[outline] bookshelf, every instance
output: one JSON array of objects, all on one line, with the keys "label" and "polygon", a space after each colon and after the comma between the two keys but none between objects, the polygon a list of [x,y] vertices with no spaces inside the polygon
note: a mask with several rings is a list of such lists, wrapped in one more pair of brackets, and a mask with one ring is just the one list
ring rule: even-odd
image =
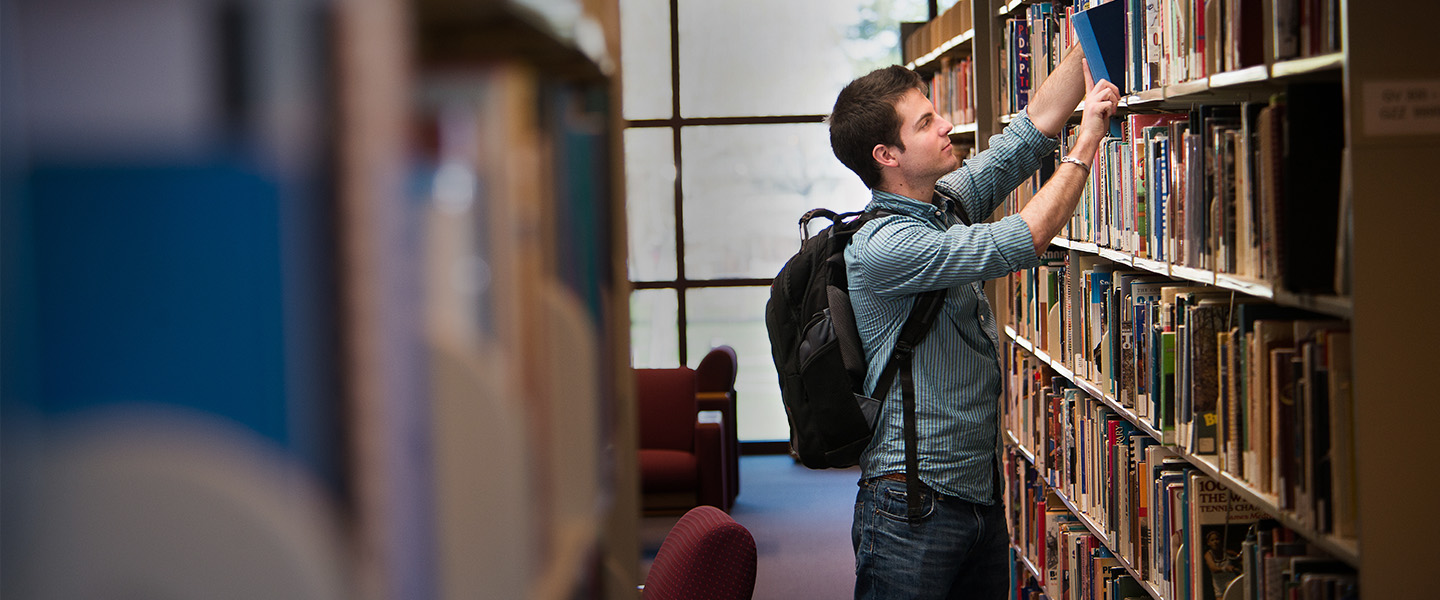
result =
[{"label": "bookshelf", "polygon": [[[1120,223],[1114,236],[1077,222],[1051,244],[1058,263],[1069,267],[1059,278],[1060,297],[1043,297],[1056,308],[1081,295],[1080,265],[1198,288],[1227,307],[1259,305],[1278,307],[1345,332],[1324,345],[1325,356],[1347,357],[1343,371],[1325,374],[1349,381],[1349,427],[1329,427],[1352,452],[1353,525],[1337,532],[1333,504],[1301,506],[1270,482],[1258,482],[1257,457],[1203,451],[1157,424],[1151,407],[1141,407],[1116,374],[1064,351],[1091,321],[1078,313],[1060,315],[1035,309],[1041,274],[1019,275],[987,286],[1012,353],[1006,364],[1023,363],[1036,384],[1011,379],[1006,412],[1012,488],[1026,486],[1025,471],[1050,467],[1035,441],[1055,441],[1036,404],[1045,394],[1085,406],[1168,449],[1187,471],[1212,480],[1261,514],[1278,535],[1333,563],[1333,571],[1353,573],[1363,597],[1403,597],[1422,586],[1412,566],[1440,527],[1418,515],[1413,502],[1440,493],[1426,466],[1440,458],[1425,425],[1440,416],[1425,376],[1428,341],[1440,334],[1436,319],[1418,306],[1440,289],[1405,257],[1425,256],[1440,213],[1427,174],[1440,158],[1440,68],[1426,61],[1424,20],[1394,20],[1394,3],[1383,10],[1350,2],[1295,3],[1310,19],[1286,50],[1282,1],[1214,3],[1216,14],[1196,13],[1216,30],[1225,11],[1258,10],[1261,18],[1242,21],[1219,36],[1233,44],[1233,56],[1190,56],[1153,71],[1154,80],[1124,84],[1121,115],[1190,114],[1198,107],[1211,107],[1255,127],[1254,114],[1280,93],[1293,102],[1286,126],[1302,123],[1324,130],[1323,169],[1312,169],[1339,197],[1336,234],[1292,248],[1287,268],[1261,263],[1262,253],[1197,260],[1156,243],[1138,243],[1138,219],[1107,218],[1125,212],[1104,204],[1114,193],[1095,184],[1086,211],[1105,225]],[[1026,51],[1031,62],[1064,55],[1068,2],[979,0],[955,5],[974,26],[906,49],[907,65],[929,76],[945,58],[975,60],[976,122],[973,129],[977,151],[1014,117],[1016,52]],[[1117,508],[1071,498],[1040,475],[1036,498],[1063,506],[1097,538],[1152,599],[1190,598],[1136,565],[1150,559],[1116,543],[1110,524],[1094,516]],[[1025,539],[1016,539],[1017,577],[1039,579],[1047,575]],[[1284,270],[1326,261],[1343,249],[1318,286]],[[1061,21],[1050,40],[1035,37],[1035,16]],[[1027,44],[1016,46],[1016,19],[1029,19]],[[1281,220],[1261,213],[1245,227],[1263,228]],[[1012,200],[1017,209],[1041,182],[1037,178]],[[1031,85],[1043,82],[1044,67],[1029,63]],[[1304,234],[1291,222],[1275,231],[1280,238]],[[1295,438],[1313,439],[1321,428],[1312,421]],[[1231,399],[1240,411],[1259,410],[1238,394]],[[1232,138],[1256,143],[1259,130],[1250,128]],[[1302,120],[1292,111],[1321,107]],[[1220,198],[1207,188],[1192,197]],[[1249,412],[1230,421],[1252,423]],[[1237,374],[1240,387],[1255,374]],[[1255,146],[1238,146],[1253,157]]]},{"label": "bookshelf", "polygon": [[359,569],[369,597],[514,598],[630,597],[638,581],[638,482],[629,362],[623,207],[618,172],[618,102],[612,57],[618,56],[618,6],[603,0],[540,4],[503,1],[389,0],[346,4],[337,21],[340,93],[337,206],[346,373]]},{"label": "bookshelf", "polygon": [[634,407],[630,386],[624,244],[611,57],[619,51],[615,0],[536,2],[499,1],[181,2],[4,3],[0,175],[3,251],[4,513],[6,548],[1,596],[86,598],[124,587],[166,597],[343,598],[634,598],[638,574]]}]

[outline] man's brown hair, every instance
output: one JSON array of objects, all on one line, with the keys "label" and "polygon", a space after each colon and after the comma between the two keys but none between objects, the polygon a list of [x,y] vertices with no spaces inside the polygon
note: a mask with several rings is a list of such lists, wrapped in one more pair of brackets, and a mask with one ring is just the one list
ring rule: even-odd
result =
[{"label": "man's brown hair", "polygon": [[874,188],[880,183],[881,167],[873,158],[872,151],[876,144],[895,146],[904,151],[899,132],[902,125],[895,105],[909,89],[917,89],[924,93],[924,82],[918,74],[898,64],[876,70],[849,83],[840,92],[828,121],[832,150],[838,159],[860,177],[867,187]]}]

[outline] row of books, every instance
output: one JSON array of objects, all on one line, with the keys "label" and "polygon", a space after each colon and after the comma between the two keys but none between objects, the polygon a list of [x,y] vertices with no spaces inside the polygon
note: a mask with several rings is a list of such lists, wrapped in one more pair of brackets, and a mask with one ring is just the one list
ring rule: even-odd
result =
[{"label": "row of books", "polygon": [[1005,19],[1002,34],[1001,50],[998,54],[1001,72],[1009,75],[1001,79],[1002,87],[999,96],[1001,114],[1014,114],[1027,106],[1030,98],[1060,62],[1071,45],[1073,34],[1069,33],[1067,10],[1073,14],[1073,8],[1067,9],[1054,2],[1038,2],[1021,8],[1012,16]]},{"label": "row of books", "polygon": [[[1202,457],[1263,493],[1315,531],[1354,538],[1355,495],[1351,341],[1348,323],[1209,286],[1198,285],[1126,267],[1087,253],[1051,251],[1044,255],[1040,266],[1009,276],[1007,306],[1009,327],[1056,363],[1135,416],[1135,422],[1191,455]],[[1011,366],[1021,370],[1034,363],[1036,370],[1011,372],[1015,378],[1053,367],[1036,356],[1016,356]]]},{"label": "row of books", "polygon": [[[1343,133],[1339,128],[1341,89],[1334,83],[1293,84],[1263,102],[1247,102],[1236,105],[1200,105],[1182,113],[1130,114],[1123,118],[1122,135],[1103,142],[1077,210],[1062,235],[1067,238],[1125,252],[1141,259],[1233,275],[1299,293],[1332,294],[1348,292],[1349,249],[1346,244],[1346,203],[1342,191]],[[1018,211],[1037,188],[1038,180],[1012,193],[1011,209]],[[1075,140],[1071,130],[1062,153]]]},{"label": "row of books", "polygon": [[1035,470],[1013,452],[1006,455],[1005,471],[1007,479],[1007,513],[1011,519],[1012,545],[1038,572],[1022,579],[1013,579],[1016,585],[1014,597],[1028,599],[1049,599],[1136,600],[1150,597],[1145,590],[1105,543],[1045,485],[1038,478]]},{"label": "row of books", "polygon": [[1106,63],[1107,78],[1127,92],[1134,93],[1206,78],[1221,72],[1235,71],[1276,61],[1340,52],[1341,12],[1336,0],[1086,0],[1076,3],[1085,14],[1083,29],[1089,29],[1091,37],[1110,50]]},{"label": "row of books", "polygon": [[[1285,60],[1340,52],[1341,14],[1337,0],[1096,0],[1052,0],[1029,3],[1004,19],[998,61],[1005,85],[1000,94],[1000,114],[1012,114],[1027,106],[1029,97],[1072,45],[1087,34],[1106,48],[1108,59],[1091,58],[1097,77],[1108,78],[1128,94],[1206,78],[1215,74]],[[958,2],[934,19],[910,31],[902,45],[906,63],[915,62],[973,28],[970,1]],[[1082,31],[1076,31],[1076,12],[1087,13]]]},{"label": "row of books", "polygon": [[907,33],[902,42],[902,57],[905,64],[913,63],[940,48],[944,45],[967,32],[973,30],[972,0],[959,0],[939,14],[936,18],[916,26],[912,29],[906,28]]},{"label": "row of books", "polygon": [[[1160,263],[1227,274],[1301,294],[1343,295],[1349,292],[1349,197],[1341,180],[1344,169],[1343,91],[1339,80],[1272,82],[1232,104],[1193,104],[1184,112],[1132,113],[1118,119],[1095,161],[1081,203],[1062,235],[1071,240],[1095,244]],[[1045,3],[1029,5],[1020,16],[1006,19],[1000,70],[1011,75],[1000,99],[1002,114],[1021,109],[1071,37],[1087,39],[1074,31],[1100,31],[1100,25],[1083,18],[1098,10],[1123,8],[1121,0],[1079,12]],[[1044,178],[1015,191],[1011,211],[1018,211]],[[1073,126],[1063,140],[1060,152],[1067,153],[1075,139]]]},{"label": "row of books", "polygon": [[1358,581],[1353,568],[1314,551],[1309,545],[1226,488],[1172,455],[1166,457],[1163,446],[1151,444],[1142,459],[1115,465],[1130,469],[1135,484],[1114,486],[1118,496],[1129,495],[1132,503],[1124,516],[1133,520],[1135,538],[1122,547],[1123,537],[1048,483],[1023,454],[1012,450],[1005,455],[1006,497],[1014,548],[1038,569],[1026,582],[1016,578],[1015,597],[1057,600],[1124,600],[1155,597],[1173,600],[1208,600],[1240,597],[1257,600],[1358,598]]},{"label": "row of books", "polygon": [[959,57],[943,56],[939,59],[939,69],[934,74],[930,83],[931,99],[937,110],[945,119],[955,124],[966,124],[976,122],[976,109],[977,104],[975,80],[975,62],[972,56]]}]

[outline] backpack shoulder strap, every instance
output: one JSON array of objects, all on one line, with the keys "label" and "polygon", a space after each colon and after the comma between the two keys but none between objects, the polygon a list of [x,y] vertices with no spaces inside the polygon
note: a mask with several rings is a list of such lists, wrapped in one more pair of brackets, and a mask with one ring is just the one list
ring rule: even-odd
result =
[{"label": "backpack shoulder strap", "polygon": [[945,289],[937,289],[919,295],[902,329],[894,350],[879,380],[874,397],[883,403],[895,378],[899,377],[902,390],[903,426],[905,450],[907,501],[907,518],[914,520],[921,516],[920,493],[920,482],[918,476],[918,439],[912,361],[915,349],[931,329],[934,321],[944,303]]},{"label": "backpack shoulder strap", "polygon": [[882,402],[888,394],[899,369],[899,360],[908,361],[919,344],[928,333],[943,304],[946,289],[937,289],[918,295],[898,338],[891,356],[877,382],[873,397]]},{"label": "backpack shoulder strap", "polygon": [[[902,328],[893,351],[882,372],[872,397],[880,402],[884,403],[897,375],[901,381],[904,422],[903,426],[905,449],[907,501],[907,518],[913,521],[922,516],[920,481],[918,477],[918,435],[917,431],[914,381],[911,362],[916,349],[930,331],[943,305],[947,289],[941,288],[917,295],[915,302]],[[957,201],[951,204],[960,208],[957,214],[966,225],[971,224],[968,217]],[[865,213],[864,219],[893,214],[883,210]]]},{"label": "backpack shoulder strap", "polygon": [[968,213],[964,205],[960,200],[949,195],[941,192],[937,189],[935,195],[938,198],[948,200],[951,206],[950,212],[956,216],[964,225],[969,226],[974,224]]}]

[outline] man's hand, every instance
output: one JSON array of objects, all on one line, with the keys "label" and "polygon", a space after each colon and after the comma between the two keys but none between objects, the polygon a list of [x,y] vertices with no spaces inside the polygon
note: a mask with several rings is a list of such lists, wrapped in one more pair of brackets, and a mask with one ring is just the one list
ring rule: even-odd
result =
[{"label": "man's hand", "polygon": [[1085,97],[1082,121],[1077,131],[1076,142],[1066,157],[1080,162],[1082,166],[1060,168],[1019,213],[1029,227],[1037,255],[1044,252],[1053,237],[1059,233],[1072,214],[1088,179],[1090,165],[1093,161],[1101,141],[1109,133],[1109,119],[1116,113],[1120,98],[1118,87],[1107,81],[1094,82],[1086,61],[1082,59],[1081,66],[1089,91]]},{"label": "man's hand", "polygon": [[1117,111],[1120,98],[1118,88],[1112,83],[1106,80],[1094,82],[1087,60],[1082,59],[1081,63],[1088,91],[1084,100],[1084,106],[1081,125],[1077,131],[1078,137],[1089,137],[1097,143],[1109,133],[1109,120]]}]

